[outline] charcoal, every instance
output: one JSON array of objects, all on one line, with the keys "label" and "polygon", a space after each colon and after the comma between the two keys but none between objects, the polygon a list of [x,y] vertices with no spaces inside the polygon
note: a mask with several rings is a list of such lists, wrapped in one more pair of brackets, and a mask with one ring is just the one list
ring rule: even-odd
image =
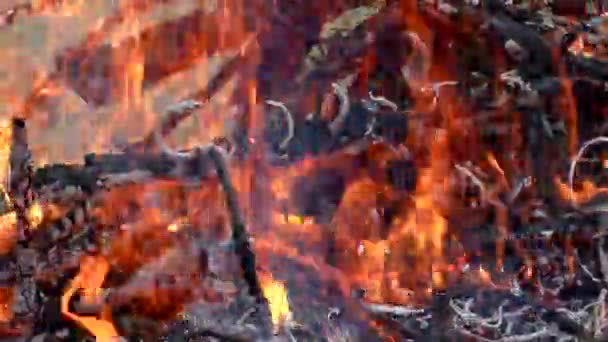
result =
[{"label": "charcoal", "polygon": [[303,176],[296,179],[294,185],[292,192],[297,210],[297,214],[304,216],[313,216],[323,220],[332,217],[340,202],[346,188],[345,180],[339,169],[323,169],[316,171],[312,176]]},{"label": "charcoal", "polygon": [[494,33],[496,33],[500,41],[505,42],[509,40],[513,40],[525,50],[525,55],[524,60],[519,61],[518,68],[523,76],[527,79],[530,78],[537,78],[549,75],[555,75],[555,70],[551,58],[546,57],[551,55],[551,51],[546,41],[541,38],[536,32],[502,14],[497,14],[490,19],[489,24]]},{"label": "charcoal", "polygon": [[573,55],[569,55],[566,59],[566,65],[570,74],[574,75],[583,76],[593,79],[605,81],[608,80],[608,63],[598,60],[581,56]]},{"label": "charcoal", "polygon": [[409,159],[400,159],[396,160],[392,160],[387,163],[386,172],[386,176],[388,183],[392,185],[396,189],[411,192],[415,191],[417,178],[417,170],[413,160]]},{"label": "charcoal", "polygon": [[375,116],[375,133],[378,135],[383,137],[388,143],[397,145],[404,142],[407,137],[408,129],[408,119],[407,114],[396,112],[390,112],[386,113],[381,113]]},{"label": "charcoal", "polygon": [[366,107],[366,106],[359,102],[358,102],[351,105],[348,117],[347,117],[342,130],[339,135],[343,138],[345,138],[348,140],[355,140],[363,137],[369,128],[373,115]]},{"label": "charcoal", "polygon": [[308,120],[306,120],[300,131],[296,132],[296,141],[294,144],[290,144],[291,148],[290,155],[299,156],[306,154],[316,155],[323,152],[327,152],[331,148],[332,138],[331,133],[326,122],[315,118]]},{"label": "charcoal", "polygon": [[97,178],[94,173],[83,170],[83,168],[76,165],[56,164],[52,164],[39,168],[37,168],[34,175],[34,180],[33,184],[36,189],[40,189],[43,185],[50,185],[56,183],[63,187],[74,186],[81,187],[86,192],[92,192],[96,185]]}]

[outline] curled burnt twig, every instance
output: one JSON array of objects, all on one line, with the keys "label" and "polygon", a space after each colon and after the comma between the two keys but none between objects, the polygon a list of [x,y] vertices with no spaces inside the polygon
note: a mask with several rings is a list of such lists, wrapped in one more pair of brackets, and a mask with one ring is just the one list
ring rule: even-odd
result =
[{"label": "curled burnt twig", "polygon": [[433,99],[431,105],[431,111],[435,110],[437,108],[438,100],[441,91],[443,87],[448,86],[456,86],[460,84],[458,81],[441,81],[443,82],[438,82],[434,83],[429,86],[425,86],[420,90],[429,90],[431,91],[433,95]]},{"label": "curled burnt twig", "polygon": [[396,111],[398,110],[398,105],[395,103],[382,96],[375,96],[372,91],[369,91],[368,95],[369,95],[370,100],[380,105],[382,105]]},{"label": "curled burnt twig", "polygon": [[401,72],[402,76],[409,84],[415,88],[420,89],[428,78],[428,75],[432,61],[432,57],[429,49],[425,42],[420,37],[417,33],[408,30],[407,34],[413,47],[413,51],[406,64],[401,67]]},{"label": "curled burnt twig", "polygon": [[415,316],[427,313],[427,310],[419,308],[412,308],[404,306],[393,305],[383,304],[365,303],[363,305],[366,310],[374,314],[387,314],[397,316],[405,316],[403,317]]},{"label": "curled burnt twig", "polygon": [[608,292],[605,288],[601,290],[597,300],[586,305],[582,309],[575,311],[565,308],[560,308],[556,309],[556,312],[564,313],[567,316],[573,321],[582,326],[587,331],[591,332],[595,339],[602,336],[602,332],[608,325],[608,321],[606,315],[606,297]]},{"label": "curled burnt twig", "polygon": [[279,108],[284,114],[287,121],[288,127],[288,132],[286,137],[282,141],[279,145],[280,149],[285,149],[293,137],[294,136],[295,126],[293,119],[293,116],[286,106],[282,102],[270,100],[265,101],[269,105]]},{"label": "curled burnt twig", "polygon": [[[453,319],[456,330],[461,334],[473,338],[477,341],[490,342],[516,342],[533,341],[537,339],[549,336],[557,336],[562,337],[569,336],[560,332],[553,328],[549,328],[547,324],[544,324],[533,332],[527,334],[509,335],[512,324],[508,321],[526,314],[534,309],[530,306],[526,306],[511,312],[504,312],[502,304],[498,309],[491,317],[482,317],[470,310],[473,303],[473,299],[464,300],[456,299],[451,299],[449,305],[456,315]],[[495,339],[491,339],[474,332],[477,328],[488,329],[495,331],[503,336]],[[506,331],[501,331],[506,324]]]},{"label": "curled burnt twig", "polygon": [[582,158],[587,149],[593,145],[601,143],[608,143],[608,137],[604,136],[599,136],[585,142],[580,148],[577,153],[571,161],[569,170],[568,175],[568,183],[570,195],[570,201],[573,206],[577,208],[578,204],[575,200],[574,183],[575,172],[578,161]]},{"label": "curled burnt twig", "polygon": [[333,135],[337,135],[344,125],[349,113],[350,109],[350,102],[348,96],[348,92],[346,88],[334,82],[332,85],[334,92],[338,97],[340,101],[339,111],[335,119],[330,123],[329,128]]}]

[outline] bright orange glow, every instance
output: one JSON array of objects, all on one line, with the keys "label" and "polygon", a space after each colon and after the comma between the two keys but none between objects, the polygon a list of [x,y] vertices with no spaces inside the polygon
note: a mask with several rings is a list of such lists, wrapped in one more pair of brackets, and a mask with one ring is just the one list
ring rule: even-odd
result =
[{"label": "bright orange glow", "polygon": [[305,225],[309,225],[314,224],[314,218],[310,217],[293,215],[288,213],[287,215],[276,212],[273,215],[273,222],[277,224],[288,224]]},{"label": "bright orange glow", "polygon": [[2,118],[0,121],[0,186],[4,189],[8,189],[8,184],[10,172],[10,165],[9,160],[12,137],[12,127],[10,121],[6,118]]},{"label": "bright orange glow", "polygon": [[287,291],[283,283],[272,278],[272,275],[261,272],[260,280],[264,297],[265,297],[268,302],[271,313],[271,318],[275,331],[277,331],[287,322],[291,319],[291,313],[288,300]]},{"label": "bright orange glow", "polygon": [[187,224],[188,220],[186,217],[180,217],[169,225],[167,228],[167,230],[171,232],[175,232],[179,231],[184,224]]},{"label": "bright orange glow", "polygon": [[587,202],[599,194],[608,192],[608,188],[597,187],[592,181],[588,180],[583,180],[581,183],[581,189],[571,192],[571,191],[567,183],[565,183],[558,179],[555,179],[555,183],[558,195],[564,200],[571,201],[577,205]]},{"label": "bright orange glow", "polygon": [[67,290],[62,297],[61,304],[61,310],[64,315],[82,326],[95,336],[97,341],[109,342],[114,341],[119,335],[114,326],[110,317],[110,313],[107,308],[102,311],[100,320],[94,317],[82,317],[72,313],[69,310],[69,302],[71,298],[78,289],[82,289],[85,298],[99,293],[102,284],[109,269],[109,263],[102,257],[92,257],[86,256],[81,259],[80,273],[73,279]]},{"label": "bright orange glow", "polygon": [[31,228],[36,228],[42,221],[44,217],[44,214],[42,206],[38,202],[34,202],[28,209],[26,215],[29,224]]},{"label": "bright orange glow", "polygon": [[17,216],[15,212],[11,211],[0,216],[0,253],[6,253],[10,251],[13,247],[16,241],[17,235]]}]

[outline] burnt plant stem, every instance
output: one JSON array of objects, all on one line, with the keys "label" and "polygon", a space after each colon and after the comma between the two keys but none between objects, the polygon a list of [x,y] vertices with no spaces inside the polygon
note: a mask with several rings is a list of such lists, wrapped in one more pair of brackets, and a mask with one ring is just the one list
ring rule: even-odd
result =
[{"label": "burnt plant stem", "polygon": [[25,120],[13,118],[11,123],[12,127],[12,138],[9,158],[10,168],[9,187],[8,191],[16,213],[18,218],[18,227],[21,233],[29,233],[30,225],[27,218],[27,209],[33,202],[34,198],[34,194],[32,186],[33,178],[33,171],[31,153],[28,146],[26,124]]},{"label": "burnt plant stem", "polygon": [[211,147],[208,153],[213,163],[223,188],[225,195],[231,220],[232,236],[235,246],[235,250],[240,258],[240,262],[244,278],[249,288],[249,294],[258,299],[263,299],[262,293],[256,270],[256,257],[250,245],[248,235],[241,213],[237,197],[237,193],[231,182],[225,162],[220,152],[215,147]]}]

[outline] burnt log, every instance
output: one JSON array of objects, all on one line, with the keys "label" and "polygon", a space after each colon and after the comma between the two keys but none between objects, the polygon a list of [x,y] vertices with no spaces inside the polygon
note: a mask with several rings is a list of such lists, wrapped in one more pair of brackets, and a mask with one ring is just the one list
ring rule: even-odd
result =
[{"label": "burnt log", "polygon": [[488,33],[498,39],[503,44],[510,40],[513,41],[524,49],[523,53],[518,56],[517,61],[520,74],[526,79],[533,79],[551,75],[555,75],[556,71],[551,56],[552,52],[549,44],[541,35],[532,29],[518,22],[503,14],[497,14],[489,19],[487,23],[489,29]]}]

